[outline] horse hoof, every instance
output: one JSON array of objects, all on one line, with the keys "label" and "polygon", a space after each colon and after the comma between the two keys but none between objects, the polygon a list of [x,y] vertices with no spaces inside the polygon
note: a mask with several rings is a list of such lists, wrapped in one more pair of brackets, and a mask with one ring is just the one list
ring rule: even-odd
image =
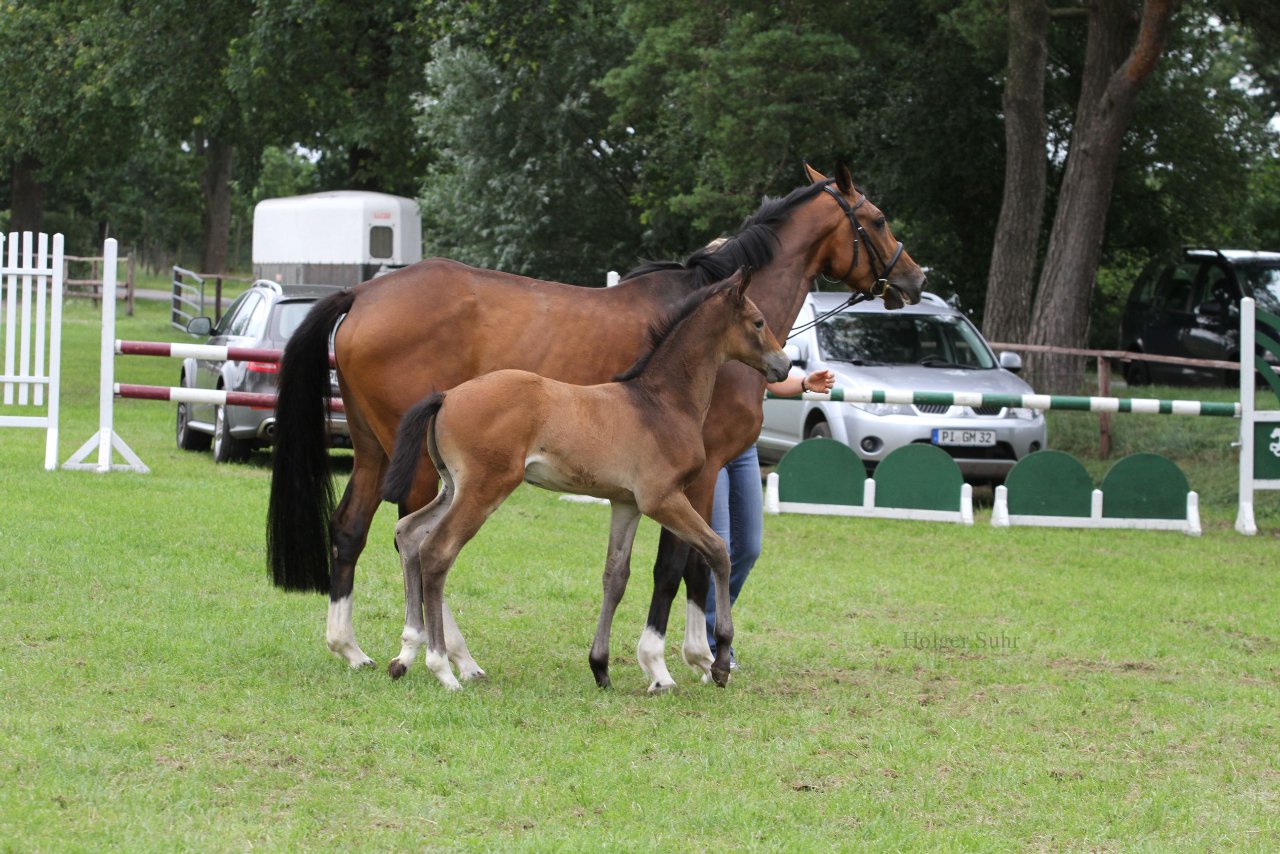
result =
[{"label": "horse hoof", "polygon": [[676,682],[662,682],[656,681],[648,687],[648,693],[653,695],[667,693],[676,689]]},{"label": "horse hoof", "polygon": [[463,681],[477,681],[487,679],[487,673],[478,667],[475,670],[460,671],[459,675],[459,679]]},{"label": "horse hoof", "polygon": [[729,680],[730,672],[728,669],[717,669],[713,668],[711,672],[711,676],[717,686],[722,688],[726,686]]},{"label": "horse hoof", "polygon": [[389,674],[393,680],[398,680],[407,672],[407,668],[399,659],[395,659],[389,663],[388,670]]},{"label": "horse hoof", "polygon": [[597,682],[597,686],[601,689],[607,689],[611,688],[611,680],[607,674],[595,674],[595,681]]},{"label": "horse hoof", "polygon": [[350,661],[349,665],[351,669],[356,670],[376,667],[376,662],[367,656],[361,659]]}]

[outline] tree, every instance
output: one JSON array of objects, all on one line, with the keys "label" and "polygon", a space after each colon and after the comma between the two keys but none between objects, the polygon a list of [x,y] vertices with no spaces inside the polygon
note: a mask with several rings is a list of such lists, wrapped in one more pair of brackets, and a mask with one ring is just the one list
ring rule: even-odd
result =
[{"label": "tree", "polygon": [[[1105,233],[1106,218],[1124,136],[1132,118],[1139,91],[1154,70],[1168,36],[1174,6],[1172,0],[1145,0],[1136,41],[1131,35],[1130,4],[1124,0],[1097,0],[1089,12],[1088,36],[1080,99],[1030,328],[1030,343],[1082,348],[1087,345],[1090,299]],[[1049,353],[1034,353],[1029,360],[1029,372],[1039,387],[1048,392],[1076,390],[1082,381],[1083,361],[1078,357]]]},{"label": "tree", "polygon": [[233,42],[226,81],[243,107],[247,129],[259,147],[300,145],[316,156],[317,181],[323,189],[364,189],[414,196],[431,157],[430,141],[414,131],[417,99],[425,83],[424,72],[436,32],[449,26],[449,15],[437,16],[443,3],[418,0],[384,0],[374,3],[352,3],[345,0],[259,0],[242,36]]},{"label": "tree", "polygon": [[422,131],[437,150],[437,161],[422,184],[424,226],[431,251],[475,264],[537,277],[588,284],[603,284],[606,270],[630,267],[641,243],[638,218],[630,203],[636,154],[625,133],[614,133],[609,123],[614,106],[596,83],[625,50],[626,37],[617,27],[613,3],[603,0],[556,3],[553,17],[514,32],[497,24],[511,19],[483,14],[436,45],[422,106]]},{"label": "tree", "polygon": [[95,161],[109,160],[117,151],[121,128],[127,127],[128,115],[113,102],[109,88],[104,85],[105,69],[95,54],[97,6],[87,0],[39,0],[9,5],[0,16],[0,89],[4,100],[0,115],[0,169],[9,176],[10,230],[42,231],[48,183],[58,172],[89,169]]},{"label": "tree", "polygon": [[1005,124],[1005,166],[1004,191],[992,249],[983,320],[983,330],[988,339],[999,342],[1020,342],[1025,339],[1030,321],[1031,298],[1034,290],[1047,180],[1045,94],[1044,90],[1048,44],[1049,10],[1044,0],[1008,0],[1008,61],[1003,101]]}]

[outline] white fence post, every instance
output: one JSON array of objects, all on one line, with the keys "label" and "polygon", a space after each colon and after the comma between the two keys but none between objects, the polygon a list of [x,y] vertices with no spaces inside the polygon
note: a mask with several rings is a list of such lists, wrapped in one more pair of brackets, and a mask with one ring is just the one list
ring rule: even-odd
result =
[{"label": "white fence post", "polygon": [[43,415],[0,415],[0,427],[26,427],[46,430],[45,470],[55,470],[58,453],[60,385],[61,315],[63,292],[63,234],[54,234],[52,254],[49,250],[49,234],[25,232],[8,234],[8,250],[5,254],[5,236],[0,233],[0,299],[3,303],[0,324],[4,342],[3,406],[34,406],[45,410]]},{"label": "white fence post", "polygon": [[[61,466],[69,470],[91,470],[103,473],[113,470],[125,470],[146,473],[149,469],[115,431],[113,426],[114,404],[114,388],[113,375],[114,365],[118,246],[115,238],[108,238],[104,243],[103,314],[100,353],[100,414],[98,431]],[[123,464],[115,465],[111,464],[113,447],[127,461]],[[85,462],[95,448],[97,453],[97,463]]]}]

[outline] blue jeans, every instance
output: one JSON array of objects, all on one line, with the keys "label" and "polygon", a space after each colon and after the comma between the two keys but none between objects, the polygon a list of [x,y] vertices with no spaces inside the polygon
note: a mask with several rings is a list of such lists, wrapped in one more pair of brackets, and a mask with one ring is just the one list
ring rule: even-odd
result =
[{"label": "blue jeans", "polygon": [[[718,472],[711,523],[712,528],[724,539],[730,555],[731,569],[729,588],[730,601],[735,602],[761,552],[763,520],[763,501],[760,468],[756,447],[752,445]],[[713,654],[717,648],[714,633],[715,607],[715,580],[712,574],[706,610],[708,638]]]}]

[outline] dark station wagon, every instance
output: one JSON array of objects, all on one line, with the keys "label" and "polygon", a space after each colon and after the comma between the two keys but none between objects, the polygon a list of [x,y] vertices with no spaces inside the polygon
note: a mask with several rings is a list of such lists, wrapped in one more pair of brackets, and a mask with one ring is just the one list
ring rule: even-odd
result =
[{"label": "dark station wagon", "polygon": [[[328,286],[283,286],[271,281],[259,280],[234,301],[215,326],[208,317],[194,317],[186,328],[192,335],[207,336],[206,344],[220,346],[282,350],[315,302],[336,289]],[[274,408],[178,403],[176,418],[176,439],[179,449],[196,451],[212,449],[215,462],[221,463],[245,460],[252,449],[272,444],[276,421]],[[179,385],[189,388],[276,394],[278,363],[253,361],[224,361],[187,358],[183,361]],[[336,412],[329,417],[330,442],[337,447],[350,446],[349,434],[344,414]],[[336,374],[330,373],[336,398],[337,394]]]}]

